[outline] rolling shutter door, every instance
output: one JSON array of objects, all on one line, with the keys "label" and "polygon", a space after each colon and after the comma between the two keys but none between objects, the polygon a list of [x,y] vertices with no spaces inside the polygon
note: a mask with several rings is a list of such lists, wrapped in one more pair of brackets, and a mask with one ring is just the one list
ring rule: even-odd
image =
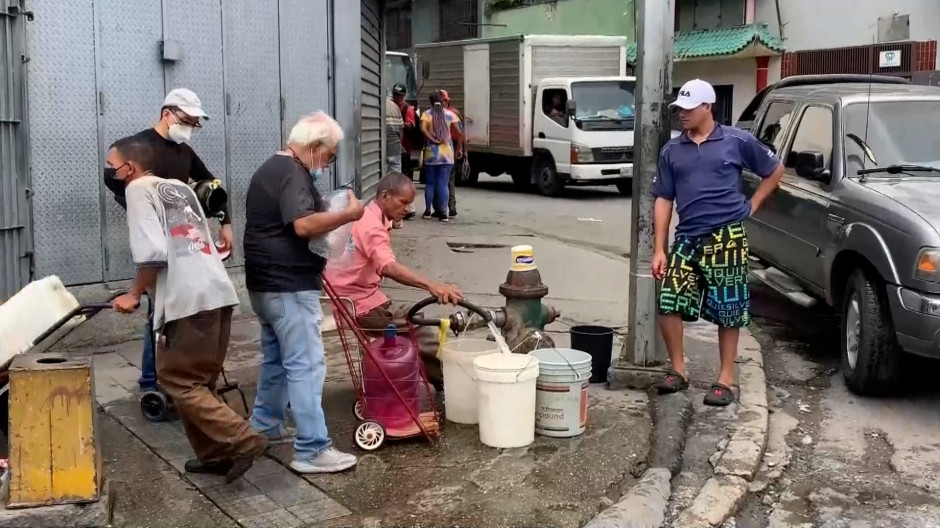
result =
[{"label": "rolling shutter door", "polygon": [[383,173],[385,162],[383,153],[384,147],[383,137],[384,133],[384,96],[382,78],[384,70],[384,41],[382,31],[380,0],[361,0],[361,61],[362,65],[361,84],[362,89],[361,106],[361,178],[360,187],[362,200],[367,200],[374,196],[377,183]]}]

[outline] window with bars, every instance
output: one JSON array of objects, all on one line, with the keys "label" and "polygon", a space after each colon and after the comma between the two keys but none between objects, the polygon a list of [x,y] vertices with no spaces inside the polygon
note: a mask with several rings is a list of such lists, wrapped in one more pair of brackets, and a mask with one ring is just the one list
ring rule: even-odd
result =
[{"label": "window with bars", "polygon": [[480,37],[480,0],[441,0],[439,4],[440,11],[438,41],[453,41]]},{"label": "window with bars", "polygon": [[388,50],[393,51],[409,50],[412,46],[412,14],[411,5],[389,8],[386,12],[386,45]]},{"label": "window with bars", "polygon": [[675,31],[689,31],[711,29],[722,27],[730,27],[745,24],[745,0],[676,0]]}]

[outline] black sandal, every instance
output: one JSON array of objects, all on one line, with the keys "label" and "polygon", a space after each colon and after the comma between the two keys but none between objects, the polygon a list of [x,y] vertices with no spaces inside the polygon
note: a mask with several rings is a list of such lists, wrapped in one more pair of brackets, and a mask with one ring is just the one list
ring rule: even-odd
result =
[{"label": "black sandal", "polygon": [[670,394],[684,391],[688,389],[689,385],[688,380],[680,374],[678,372],[669,370],[664,377],[655,387],[660,394]]},{"label": "black sandal", "polygon": [[721,407],[725,407],[734,402],[735,397],[730,387],[717,382],[712,384],[710,389],[704,399],[704,404],[710,406]]}]

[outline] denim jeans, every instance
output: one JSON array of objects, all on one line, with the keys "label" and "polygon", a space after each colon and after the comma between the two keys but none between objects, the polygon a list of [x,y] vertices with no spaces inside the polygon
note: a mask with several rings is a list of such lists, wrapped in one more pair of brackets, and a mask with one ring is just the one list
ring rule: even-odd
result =
[{"label": "denim jeans", "polygon": [[141,375],[138,382],[141,391],[146,391],[155,390],[157,385],[153,323],[154,311],[153,300],[148,296],[148,310],[147,321],[144,333],[143,346],[141,362]]},{"label": "denim jeans", "polygon": [[387,172],[402,172],[402,160],[400,155],[390,154],[387,157]]},{"label": "denim jeans", "polygon": [[448,164],[444,165],[426,165],[425,199],[426,207],[426,211],[431,211],[433,204],[434,212],[440,215],[447,216],[449,177],[454,164]]},{"label": "denim jeans", "polygon": [[262,360],[256,397],[251,419],[251,427],[272,438],[283,433],[286,408],[289,402],[297,433],[294,445],[294,458],[298,460],[312,459],[331,445],[321,401],[326,369],[321,332],[322,315],[318,291],[298,292],[249,292],[251,304],[261,323]]}]

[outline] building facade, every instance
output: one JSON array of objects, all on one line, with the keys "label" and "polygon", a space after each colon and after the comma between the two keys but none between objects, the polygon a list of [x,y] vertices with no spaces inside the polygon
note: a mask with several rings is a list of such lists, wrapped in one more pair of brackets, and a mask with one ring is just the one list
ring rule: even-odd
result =
[{"label": "building facade", "polygon": [[[373,192],[384,165],[384,0],[9,0],[0,9],[5,38],[0,41],[6,76],[0,87],[0,155],[4,163],[0,183],[0,301],[16,292],[31,279],[57,274],[68,286],[120,280],[133,277],[124,212],[114,202],[102,182],[105,150],[114,140],[147,128],[157,120],[165,93],[175,87],[188,87],[198,93],[210,118],[193,138],[193,147],[228,191],[233,224],[239,245],[243,234],[245,192],[255,168],[282,146],[293,123],[302,115],[321,108],[336,117],[346,133],[334,171],[321,184],[323,191],[351,182],[367,199]],[[241,265],[237,252],[230,265]]]}]

